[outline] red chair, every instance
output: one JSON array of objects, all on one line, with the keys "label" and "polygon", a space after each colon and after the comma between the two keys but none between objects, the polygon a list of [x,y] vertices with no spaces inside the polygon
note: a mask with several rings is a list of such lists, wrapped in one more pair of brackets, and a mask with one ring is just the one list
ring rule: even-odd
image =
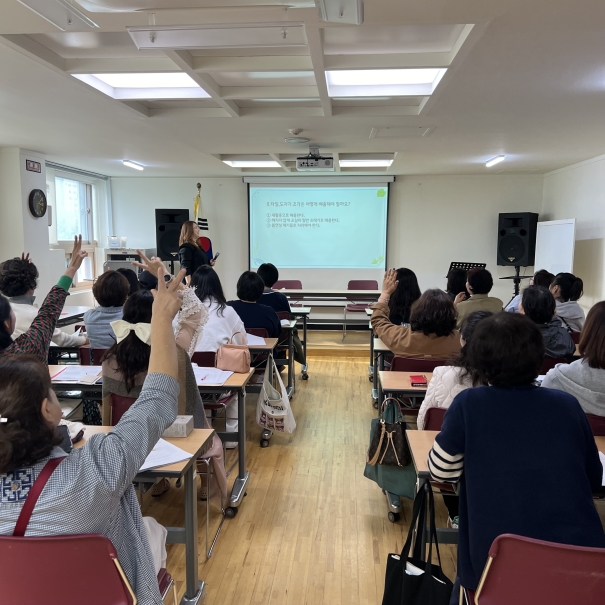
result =
[{"label": "red chair", "polygon": [[592,430],[594,436],[605,436],[605,417],[591,414],[586,414],[588,420]]},{"label": "red chair", "polygon": [[78,349],[80,365],[92,365],[91,360],[92,359],[91,354],[91,350],[89,346],[83,346]]},{"label": "red chair", "polygon": [[581,333],[579,332],[571,332],[570,335],[574,344],[578,345],[580,341]]},{"label": "red chair", "polygon": [[[88,605],[131,605],[137,600],[118,560],[116,551],[110,540],[104,536],[91,534],[39,537],[0,536],[0,580],[2,584],[2,602],[23,605],[63,605],[83,600]],[[177,595],[173,580],[163,568],[158,575],[158,583],[163,599],[173,589],[175,604]],[[66,563],[69,568],[69,577],[66,576]],[[32,582],[32,570],[35,570],[35,580]]]},{"label": "red chair", "polygon": [[547,374],[549,370],[553,369],[557,364],[568,364],[569,362],[567,358],[557,358],[545,357],[540,372],[541,376]]},{"label": "red chair", "polygon": [[435,431],[440,431],[442,426],[445,414],[447,410],[446,408],[442,408],[430,407],[426,412],[424,424],[424,430]]},{"label": "red chair", "polygon": [[122,417],[135,402],[137,398],[123,396],[112,393],[110,395],[110,426],[115,426],[119,422]]},{"label": "red chair", "polygon": [[[372,303],[357,303],[351,302],[346,304],[344,310],[343,335],[342,341],[344,341],[346,334],[346,328],[347,312],[352,313],[365,313],[365,310],[370,307]],[[352,280],[348,282],[347,290],[378,290],[378,283],[374,280]]]},{"label": "red chair", "polygon": [[264,328],[246,328],[246,332],[252,335],[253,335],[267,339],[269,336],[268,331]]},{"label": "red chair", "polygon": [[91,355],[92,365],[101,365],[103,356],[107,353],[107,349],[91,349]]},{"label": "red chair", "polygon": [[605,599],[605,549],[574,546],[543,541],[510,534],[504,534],[497,537],[490,548],[488,560],[475,595],[475,601],[481,605],[569,605],[573,604],[590,605],[602,605]]},{"label": "red chair", "polygon": [[200,367],[215,367],[216,359],[216,353],[213,351],[195,351],[192,356],[191,361],[196,364]]},{"label": "red chair", "polygon": [[427,358],[410,358],[398,356],[394,356],[391,362],[391,371],[420,372],[433,372],[436,367],[449,365],[448,364],[447,360]]},{"label": "red chair", "polygon": [[[271,287],[276,290],[281,289],[298,290],[302,289],[302,282],[299,280],[279,280]],[[302,306],[302,302],[299,300],[290,300],[290,306]]]}]

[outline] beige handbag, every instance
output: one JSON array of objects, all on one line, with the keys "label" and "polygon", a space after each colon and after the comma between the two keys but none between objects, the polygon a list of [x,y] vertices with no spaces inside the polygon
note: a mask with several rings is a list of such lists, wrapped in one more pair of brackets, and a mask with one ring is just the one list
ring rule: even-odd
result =
[{"label": "beige handbag", "polygon": [[219,348],[216,354],[216,366],[218,369],[230,371],[238,373],[248,373],[250,370],[250,363],[251,361],[249,349],[246,345],[241,345],[233,344],[233,337],[240,332],[233,335],[229,344],[224,345]]}]

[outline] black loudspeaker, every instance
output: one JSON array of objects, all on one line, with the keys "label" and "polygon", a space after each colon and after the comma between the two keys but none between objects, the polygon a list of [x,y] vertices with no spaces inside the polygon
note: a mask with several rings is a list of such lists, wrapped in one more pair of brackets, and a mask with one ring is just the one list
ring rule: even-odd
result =
[{"label": "black loudspeaker", "polygon": [[156,245],[158,257],[165,261],[171,261],[178,260],[179,240],[182,224],[189,219],[189,209],[155,209],[156,233]]},{"label": "black loudspeaker", "polygon": [[519,213],[503,213],[499,214],[498,226],[497,265],[504,266],[534,266],[538,213],[521,212]]}]

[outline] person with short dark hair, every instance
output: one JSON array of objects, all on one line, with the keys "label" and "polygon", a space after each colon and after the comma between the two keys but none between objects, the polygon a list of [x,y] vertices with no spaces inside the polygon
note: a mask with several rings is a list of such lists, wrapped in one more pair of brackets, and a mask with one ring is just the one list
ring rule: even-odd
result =
[{"label": "person with short dark hair", "polygon": [[519,306],[519,313],[524,314],[538,326],[543,336],[546,357],[559,358],[571,356],[575,351],[575,345],[569,333],[555,313],[556,306],[554,298],[547,288],[539,286],[530,286],[523,291],[521,302]]},{"label": "person with short dark hair", "polygon": [[410,357],[429,357],[439,359],[446,359],[460,351],[459,333],[456,329],[456,311],[453,303],[447,294],[441,290],[434,289],[425,291],[417,301],[412,305],[409,326],[394,325],[390,320],[390,310],[388,305],[390,297],[397,287],[397,273],[394,268],[386,272],[382,287],[382,292],[374,308],[371,321],[374,332],[389,348],[396,355]]},{"label": "person with short dark hair", "polygon": [[[537,271],[529,281],[529,286],[535,285],[544,287],[548,289],[555,277],[554,274],[542,269],[542,270]],[[521,301],[522,294],[520,293],[513,298],[505,307],[505,311],[510,312],[519,312],[518,308]]]},{"label": "person with short dark hair", "polygon": [[235,301],[229,301],[228,305],[234,308],[236,312],[242,320],[246,329],[251,328],[263,328],[267,330],[268,336],[274,338],[279,336],[281,332],[281,326],[280,321],[275,311],[270,307],[258,302],[263,295],[264,287],[264,282],[258,274],[251,271],[245,271],[240,277],[237,283],[237,295],[239,300]]},{"label": "person with short dark hair", "polygon": [[[592,491],[601,488],[603,469],[589,423],[577,400],[569,394],[534,386],[533,382],[540,371],[544,355],[542,334],[532,321],[520,314],[498,313],[479,322],[474,333],[469,352],[470,363],[486,386],[467,389],[457,395],[445,416],[442,428],[429,455],[429,469],[434,481],[458,484],[460,498],[457,580],[466,589],[473,590],[477,588],[492,543],[497,536],[508,533],[554,542],[579,546],[605,548],[605,534],[592,499]],[[517,412],[520,420],[512,423],[511,418]]]},{"label": "person with short dark hair", "polygon": [[122,319],[123,306],[129,295],[130,285],[126,277],[116,271],[108,270],[97,279],[93,286],[93,296],[100,305],[86,312],[83,317],[91,348],[96,349],[107,349],[115,343],[115,337],[110,322]]},{"label": "person with short dark hair", "polygon": [[286,312],[291,313],[291,309],[287,298],[284,294],[272,289],[274,285],[279,279],[279,273],[276,267],[270,263],[263,263],[257,268],[257,273],[261,278],[264,284],[264,290],[262,296],[262,304],[266,305],[272,308],[277,312]]},{"label": "person with short dark hair", "polygon": [[605,301],[601,301],[593,306],[588,314],[580,340],[579,351],[582,358],[570,364],[558,364],[548,372],[542,383],[542,387],[550,388],[564,391],[576,397],[584,411],[588,414],[592,414],[605,417]]},{"label": "person with short dark hair", "polygon": [[153,274],[145,270],[140,273],[138,278],[141,289],[150,290],[156,289],[158,283],[157,278]]},{"label": "person with short dark hair", "polygon": [[115,271],[121,274],[128,280],[130,288],[128,296],[132,296],[136,292],[140,290],[141,288],[137,275],[132,269],[126,268],[119,268]]},{"label": "person with short dark hair", "polygon": [[410,324],[410,316],[412,304],[420,298],[421,294],[416,275],[412,270],[405,268],[398,268],[396,277],[399,284],[389,300],[390,320],[393,324],[402,325]]},{"label": "person with short dark hair", "polygon": [[549,288],[555,299],[557,315],[572,332],[581,332],[585,322],[585,314],[583,310],[577,302],[583,294],[583,281],[579,278],[570,273],[560,273],[556,275]]},{"label": "person with short dark hair", "polygon": [[465,293],[461,292],[457,295],[454,301],[458,314],[458,327],[460,327],[464,318],[474,311],[483,310],[495,313],[502,311],[503,307],[503,302],[499,298],[487,296],[493,287],[493,279],[491,273],[485,269],[475,268],[468,271],[467,275],[466,288],[471,297],[465,300]]},{"label": "person with short dark hair", "polygon": [[[38,314],[39,310],[35,303],[36,298],[34,294],[38,284],[39,273],[35,264],[28,259],[16,257],[5,261],[0,266],[0,293],[7,297],[15,317],[15,325],[11,338],[15,339],[27,332]],[[64,347],[78,347],[87,344],[87,338],[79,333],[69,334],[59,328],[55,328],[51,338],[52,345]]]},{"label": "person with short dark hair", "polygon": [[450,298],[454,301],[459,293],[464,293],[466,298],[467,293],[466,286],[466,277],[467,271],[460,268],[455,268],[448,271],[447,280],[446,291]]}]

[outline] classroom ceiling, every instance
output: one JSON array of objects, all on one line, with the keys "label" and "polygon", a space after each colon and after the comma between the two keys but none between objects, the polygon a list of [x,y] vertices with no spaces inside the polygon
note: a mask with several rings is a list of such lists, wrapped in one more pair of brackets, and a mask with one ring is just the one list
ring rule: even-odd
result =
[{"label": "classroom ceiling", "polygon": [[[70,0],[86,17],[63,23],[65,32],[15,0],[0,0],[0,147],[17,146],[45,153],[50,160],[113,176],[157,176],[224,177],[248,174],[296,175],[295,157],[308,154],[309,143],[284,143],[289,136],[303,137],[337,160],[392,160],[390,167],[340,167],[344,174],[498,174],[543,173],[605,153],[605,1],[591,0],[365,0],[365,20],[362,26],[322,22],[312,0]],[[273,161],[274,168],[233,168],[224,161]],[[123,158],[141,163],[146,169],[139,173],[122,165]],[[488,170],[485,161],[504,153],[507,160]],[[136,88],[134,74],[142,81],[151,75],[153,87]],[[63,10],[57,0],[44,0],[43,4]],[[22,0],[33,5],[43,0]]]}]

